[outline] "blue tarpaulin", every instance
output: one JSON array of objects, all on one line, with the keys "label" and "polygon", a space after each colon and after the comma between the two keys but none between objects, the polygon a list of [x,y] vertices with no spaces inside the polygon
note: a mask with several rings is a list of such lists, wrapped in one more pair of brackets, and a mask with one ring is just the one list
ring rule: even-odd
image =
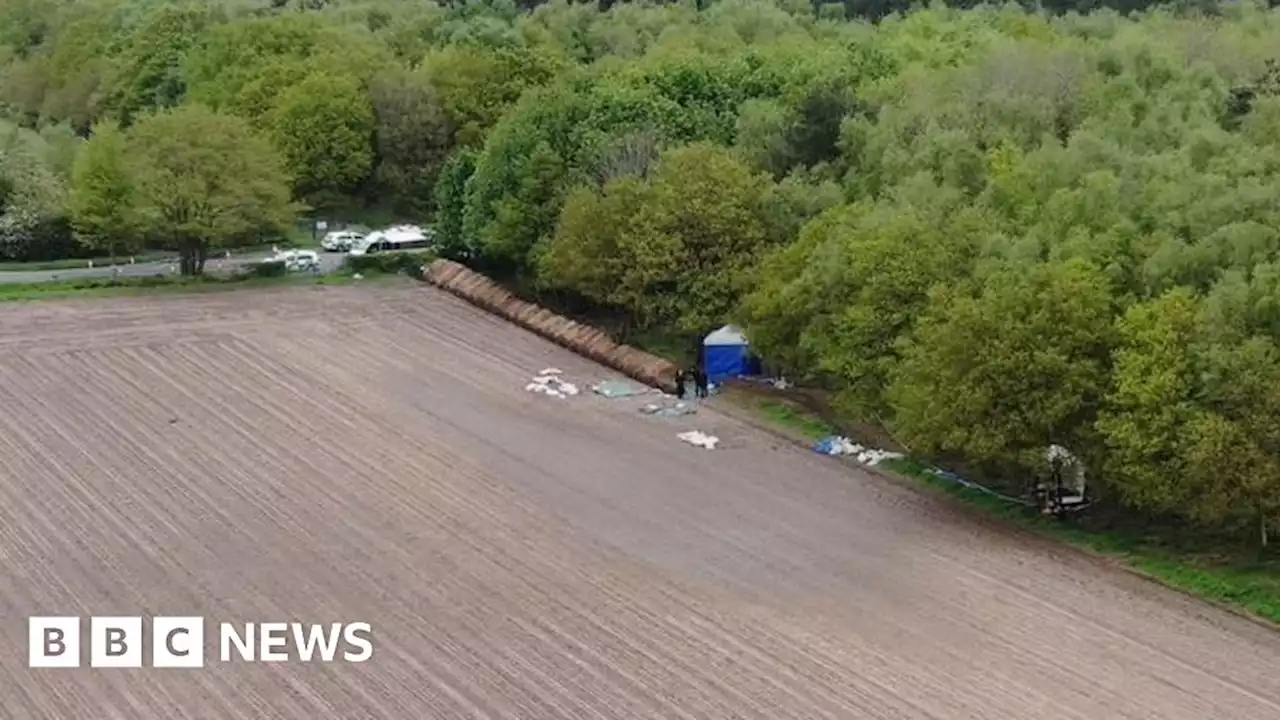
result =
[{"label": "blue tarpaulin", "polygon": [[836,454],[837,448],[841,445],[843,438],[836,436],[828,436],[817,441],[811,446],[814,451],[821,454],[830,455]]}]

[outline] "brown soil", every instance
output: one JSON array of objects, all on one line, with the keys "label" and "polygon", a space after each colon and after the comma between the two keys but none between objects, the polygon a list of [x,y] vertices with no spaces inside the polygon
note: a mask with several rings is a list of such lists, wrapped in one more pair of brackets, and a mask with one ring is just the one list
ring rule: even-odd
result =
[{"label": "brown soil", "polygon": [[[1259,720],[1280,717],[1280,635],[1068,552],[971,522],[945,504],[817,456],[710,409],[677,421],[646,417],[635,411],[647,398],[559,400],[523,392],[531,375],[552,364],[583,385],[613,374],[438,290],[417,287],[329,287],[250,293],[8,305],[0,314],[0,718],[333,718],[589,718],[814,720],[828,718]],[[204,615],[207,621],[370,621],[377,649],[369,663],[220,663],[215,638],[206,638],[207,667],[197,670],[27,669],[26,617],[57,614]],[[720,435],[722,447],[709,452],[676,441],[686,428]]]}]

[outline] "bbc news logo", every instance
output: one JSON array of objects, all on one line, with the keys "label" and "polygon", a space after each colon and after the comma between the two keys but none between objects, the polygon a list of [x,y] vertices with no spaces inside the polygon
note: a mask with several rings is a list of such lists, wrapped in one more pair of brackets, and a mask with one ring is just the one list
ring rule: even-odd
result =
[{"label": "bbc news logo", "polygon": [[[319,624],[273,622],[237,624],[224,622],[218,625],[218,657],[221,662],[285,662],[295,660],[289,649],[303,662],[339,660],[358,663],[368,661],[373,653],[371,626],[364,622]],[[89,618],[89,667],[136,668],[143,667],[144,634],[143,617],[96,616]],[[203,617],[153,617],[151,621],[150,666],[158,668],[199,668],[205,665],[205,622]],[[34,616],[29,618],[29,668],[74,668],[82,666],[81,618],[74,616]]]}]

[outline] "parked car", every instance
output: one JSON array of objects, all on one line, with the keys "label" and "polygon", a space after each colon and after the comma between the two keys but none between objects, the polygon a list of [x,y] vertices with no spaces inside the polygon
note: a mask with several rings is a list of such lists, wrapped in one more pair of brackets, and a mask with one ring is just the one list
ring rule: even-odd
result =
[{"label": "parked car", "polygon": [[347,230],[341,231],[332,231],[326,234],[320,243],[323,250],[333,252],[345,252],[356,246],[365,237],[363,233]]},{"label": "parked car", "polygon": [[316,252],[308,250],[286,250],[278,253],[269,260],[276,262],[283,262],[287,271],[317,271],[321,268],[319,256]]}]

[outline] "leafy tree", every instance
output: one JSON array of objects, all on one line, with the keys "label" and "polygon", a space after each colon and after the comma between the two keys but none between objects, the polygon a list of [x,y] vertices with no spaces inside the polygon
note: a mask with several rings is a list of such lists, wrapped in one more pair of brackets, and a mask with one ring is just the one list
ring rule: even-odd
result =
[{"label": "leafy tree", "polygon": [[0,44],[13,48],[18,55],[25,55],[33,52],[43,44],[51,33],[58,4],[53,0],[10,0],[0,4]]},{"label": "leafy tree", "polygon": [[1029,470],[1050,444],[1060,444],[1081,452],[1106,384],[1112,300],[1107,278],[1081,260],[1000,272],[986,279],[977,298],[954,290],[937,290],[901,350],[901,363],[893,369],[889,397],[898,434],[915,450],[963,457],[997,470]]},{"label": "leafy tree", "polygon": [[465,232],[479,244],[486,259],[498,267],[521,272],[529,272],[533,250],[553,235],[562,204],[572,187],[599,177],[601,167],[617,150],[620,137],[650,136],[655,146],[670,146],[706,140],[721,144],[731,143],[736,125],[736,108],[754,91],[763,92],[777,83],[748,84],[752,64],[744,58],[734,61],[697,53],[692,56],[657,57],[638,66],[616,71],[607,70],[527,94],[493,129],[478,160],[469,190]]},{"label": "leafy tree", "polygon": [[40,143],[42,147],[41,158],[48,169],[64,182],[69,181],[74,163],[84,142],[68,124],[47,124],[39,130]]},{"label": "leafy tree", "polygon": [[795,170],[775,185],[765,201],[772,215],[771,224],[780,242],[787,243],[798,236],[803,226],[829,209],[840,205],[845,201],[844,192],[838,183],[824,178],[818,173],[801,170]]},{"label": "leafy tree", "polygon": [[286,159],[297,194],[316,204],[324,204],[347,193],[370,175],[373,161],[374,114],[367,95],[353,77],[317,74],[309,77],[280,96],[269,120],[270,137]]},{"label": "leafy tree", "polygon": [[935,285],[966,279],[984,239],[992,232],[990,217],[962,205],[960,194],[938,188],[927,178],[919,176],[914,184],[903,186],[891,200],[879,205],[864,203],[833,209],[801,231],[800,240],[763,263],[761,275],[753,293],[745,299],[743,312],[753,344],[771,360],[777,357],[791,372],[835,387],[838,402],[848,411],[872,420],[888,411],[883,397],[890,373],[898,360],[898,341],[910,331]]},{"label": "leafy tree", "polygon": [[232,110],[250,117],[261,116],[272,106],[271,97],[312,74],[353,77],[363,84],[392,62],[391,53],[366,32],[354,27],[328,23],[317,13],[288,13],[273,16],[240,18],[211,28],[203,37],[203,42],[189,53],[183,63],[183,75],[189,86],[189,98],[221,111]]},{"label": "leafy tree", "polygon": [[107,5],[95,3],[78,5],[65,11],[66,23],[59,29],[47,55],[47,86],[40,112],[42,119],[69,123],[78,134],[86,135],[92,125],[106,110],[106,96],[111,91],[117,58],[113,53],[120,36],[126,33],[124,19]]},{"label": "leafy tree", "polygon": [[[572,153],[571,127],[583,116],[581,98],[564,87],[541,92],[532,92],[495,128],[475,162],[475,169],[468,181],[463,235],[481,251],[480,259],[491,267],[520,271],[528,271],[534,247],[553,233],[562,200],[572,182],[571,167],[566,155]],[[553,147],[553,141],[565,147]]]},{"label": "leafy tree", "polygon": [[0,103],[10,108],[7,114],[26,125],[33,126],[38,122],[40,110],[44,103],[48,87],[48,71],[39,58],[27,58],[13,61],[0,72]]},{"label": "leafy tree", "polygon": [[744,103],[738,117],[736,132],[736,143],[745,158],[754,165],[768,171],[776,177],[786,173],[795,162],[786,137],[790,121],[787,110],[775,99],[752,99]]},{"label": "leafy tree", "polygon": [[91,140],[87,143],[76,159],[72,174],[68,205],[72,225],[81,244],[95,250],[107,250],[113,262],[118,251],[129,254],[141,249],[141,219],[138,213],[137,169],[131,166],[128,140],[116,123],[104,122],[95,126]]},{"label": "leafy tree", "polygon": [[64,209],[65,184],[47,165],[38,149],[39,139],[34,133],[15,130],[7,135],[0,135],[0,187],[5,191],[0,216],[0,257],[13,261],[46,260],[75,254],[75,244],[67,226]]},{"label": "leafy tree", "polygon": [[283,95],[307,79],[314,70],[307,60],[282,59],[265,63],[251,80],[245,82],[220,110],[231,112],[247,119],[258,129],[267,129],[271,120],[271,114]]},{"label": "leafy tree", "polygon": [[772,184],[721,149],[702,144],[670,151],[662,157],[650,181],[625,176],[607,183],[599,195],[586,189],[574,193],[565,206],[558,232],[541,258],[540,277],[550,285],[571,289],[599,302],[623,307],[643,325],[666,324],[693,335],[724,321],[751,285],[755,260],[774,243],[765,202]]},{"label": "leafy tree", "polygon": [[1173,511],[1191,506],[1196,490],[1185,482],[1186,472],[1183,433],[1202,417],[1195,403],[1195,360],[1191,346],[1197,331],[1198,302],[1192,293],[1180,288],[1159,298],[1133,307],[1118,322],[1119,346],[1115,355],[1112,382],[1098,426],[1108,450],[1108,479],[1125,500],[1136,506],[1161,511]]},{"label": "leafy tree", "polygon": [[117,59],[107,103],[121,123],[129,125],[139,113],[176,106],[187,91],[181,68],[183,59],[209,22],[209,12],[206,6],[194,4],[173,5],[160,6],[149,15],[146,22],[133,33],[125,51]]},{"label": "leafy tree", "polygon": [[437,179],[451,148],[454,127],[441,105],[439,93],[430,85],[422,74],[398,69],[382,73],[372,82],[370,90],[376,125],[377,178],[406,211],[422,213],[435,207],[434,193]]},{"label": "leafy tree", "polygon": [[1109,447],[1109,479],[1127,502],[1141,509],[1178,514],[1208,525],[1253,525],[1266,543],[1268,526],[1280,512],[1280,463],[1273,452],[1280,437],[1276,424],[1280,409],[1280,356],[1273,340],[1256,336],[1242,342],[1215,341],[1193,294],[1177,288],[1158,299],[1131,308],[1119,325],[1122,341],[1115,360],[1115,371],[1106,409],[1098,425]]},{"label": "leafy tree", "polygon": [[1268,58],[1265,63],[1263,70],[1252,82],[1232,88],[1224,114],[1224,124],[1230,128],[1238,128],[1242,118],[1248,115],[1253,108],[1255,100],[1265,97],[1274,97],[1280,94],[1280,63],[1274,58]]},{"label": "leafy tree", "polygon": [[533,48],[492,48],[452,45],[428,54],[422,61],[421,72],[427,83],[435,90],[443,111],[457,134],[456,143],[467,146],[481,145],[485,134],[526,89],[547,84],[561,69],[564,63],[554,55]]},{"label": "leafy tree", "polygon": [[1197,505],[1190,510],[1198,520],[1258,527],[1262,544],[1268,544],[1269,527],[1280,518],[1280,349],[1270,336],[1252,336],[1240,342],[1215,343],[1206,350],[1203,365],[1207,370],[1201,375],[1204,397],[1213,419],[1205,419],[1205,431],[1193,447],[1189,463],[1194,482],[1201,490]]},{"label": "leafy tree", "polygon": [[853,107],[846,84],[821,83],[795,92],[794,107],[788,107],[779,99],[753,99],[744,103],[739,115],[736,142],[756,164],[771,171],[777,177],[784,175],[797,166],[806,168],[828,162],[839,162],[841,154],[839,146],[842,122]]},{"label": "leafy tree", "polygon": [[190,87],[191,99],[220,110],[232,106],[244,87],[260,78],[265,70],[277,65],[298,63],[308,59],[318,50],[325,27],[318,17],[310,14],[283,14],[266,17],[241,19],[211,28],[203,37],[199,47],[189,54],[183,64],[183,73]]},{"label": "leafy tree", "polygon": [[290,180],[281,155],[243,120],[215,112],[198,105],[190,105],[143,118],[130,132],[130,147],[139,164],[137,183],[139,203],[146,231],[180,253],[180,271],[186,275],[201,274],[209,250],[252,241],[255,234],[280,232],[292,223],[298,208],[289,199]]},{"label": "leafy tree", "polygon": [[473,151],[463,148],[449,157],[440,173],[435,190],[435,202],[437,210],[436,232],[440,242],[442,256],[457,260],[471,259],[475,247],[471,239],[466,235],[464,223],[465,219],[467,184],[475,170],[476,155]]}]

